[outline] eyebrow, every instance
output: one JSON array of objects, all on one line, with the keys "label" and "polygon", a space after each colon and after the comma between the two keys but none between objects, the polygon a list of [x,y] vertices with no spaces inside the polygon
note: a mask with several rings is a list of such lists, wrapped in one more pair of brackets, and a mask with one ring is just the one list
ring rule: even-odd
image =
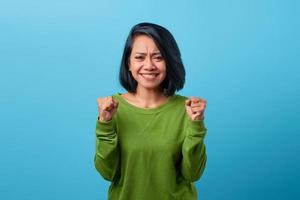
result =
[{"label": "eyebrow", "polygon": [[[139,54],[146,55],[148,53],[140,52],[135,52],[135,54]],[[150,55],[156,55],[160,54],[161,56],[161,53],[159,52],[155,52]]]}]

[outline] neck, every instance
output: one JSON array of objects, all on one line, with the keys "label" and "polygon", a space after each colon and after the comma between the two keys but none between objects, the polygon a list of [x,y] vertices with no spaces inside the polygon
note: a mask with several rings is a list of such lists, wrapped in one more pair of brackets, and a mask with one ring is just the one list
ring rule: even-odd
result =
[{"label": "neck", "polygon": [[159,104],[167,99],[167,96],[165,96],[162,89],[161,88],[149,89],[137,86],[136,93],[134,93],[134,95],[139,103],[143,105],[145,107],[153,107]]}]

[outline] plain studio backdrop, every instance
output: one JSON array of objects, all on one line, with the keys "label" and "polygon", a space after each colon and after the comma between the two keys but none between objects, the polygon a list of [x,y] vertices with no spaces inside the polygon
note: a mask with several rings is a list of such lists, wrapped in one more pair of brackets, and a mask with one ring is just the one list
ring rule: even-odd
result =
[{"label": "plain studio backdrop", "polygon": [[0,2],[0,121],[1,125],[0,146],[0,199],[7,200],[87,200],[106,199],[109,184],[95,170],[93,160],[95,149],[95,128],[97,113],[96,97],[112,95],[117,92],[124,92],[118,81],[119,66],[126,37],[131,27],[140,22],[150,22],[159,24],[169,29],[177,40],[187,72],[185,88],[178,93],[187,96],[196,96],[207,100],[206,116],[205,120],[208,131],[206,141],[208,159],[206,169],[201,179],[196,184],[200,200],[266,200],[299,199],[299,180],[300,158],[299,153],[300,55],[299,23],[300,15],[300,5],[298,0],[203,0],[184,1],[138,0],[132,1],[102,0],[8,0]]}]

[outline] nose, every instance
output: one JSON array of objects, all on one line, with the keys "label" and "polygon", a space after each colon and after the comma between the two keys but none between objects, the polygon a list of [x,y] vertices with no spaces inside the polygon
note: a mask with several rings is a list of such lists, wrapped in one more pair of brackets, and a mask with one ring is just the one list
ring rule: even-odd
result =
[{"label": "nose", "polygon": [[150,57],[146,57],[144,65],[144,68],[150,70],[155,69],[154,63],[152,61]]}]

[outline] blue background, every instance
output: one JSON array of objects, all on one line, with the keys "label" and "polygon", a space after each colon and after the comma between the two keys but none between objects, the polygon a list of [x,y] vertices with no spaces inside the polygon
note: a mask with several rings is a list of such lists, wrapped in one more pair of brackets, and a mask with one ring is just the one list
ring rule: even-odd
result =
[{"label": "blue background", "polygon": [[125,92],[118,82],[119,65],[125,40],[130,28],[137,23],[147,21],[163,25],[171,31],[178,42],[187,73],[185,88],[178,93],[187,96],[198,96],[207,100],[206,121],[208,132],[206,140],[208,159],[206,169],[200,181],[196,183],[200,199],[210,200],[299,199],[299,171],[300,167],[299,150],[300,78],[299,0],[218,0],[168,1],[154,0],[150,1],[78,0],[11,0],[0,2],[0,118],[1,124],[0,155],[0,199],[7,200],[106,199],[109,184],[96,171],[93,164],[95,145],[94,133],[97,113],[96,98],[102,96],[107,96],[117,92]]}]

